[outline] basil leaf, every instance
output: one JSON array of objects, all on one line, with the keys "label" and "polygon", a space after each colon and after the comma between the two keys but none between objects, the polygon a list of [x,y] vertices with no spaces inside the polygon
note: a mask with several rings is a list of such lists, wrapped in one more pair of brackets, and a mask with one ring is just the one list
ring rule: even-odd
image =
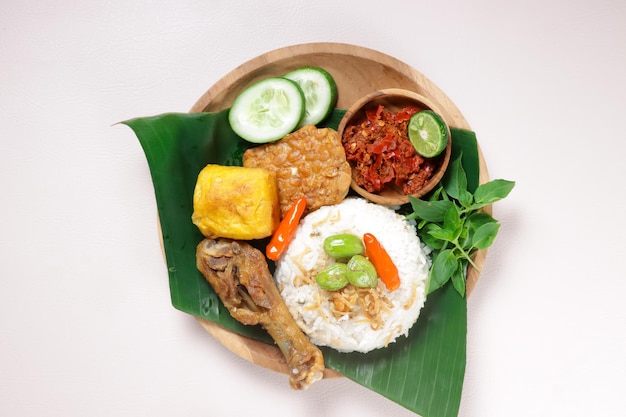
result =
[{"label": "basil leaf", "polygon": [[409,196],[409,200],[411,204],[414,214],[418,218],[431,222],[442,222],[446,211],[454,204],[450,201],[441,200],[439,201],[426,201]]},{"label": "basil leaf", "polygon": [[479,208],[505,198],[513,188],[516,182],[502,179],[497,179],[478,186],[474,194],[474,207]]},{"label": "basil leaf", "polygon": [[461,190],[459,196],[457,200],[458,200],[462,207],[469,209],[473,206],[474,197],[470,192],[465,190]]},{"label": "basil leaf", "polygon": [[453,253],[451,249],[446,249],[434,255],[432,265],[429,276],[429,282],[428,293],[431,293],[444,285],[458,268],[459,261]]},{"label": "basil leaf", "polygon": [[465,220],[463,229],[459,238],[461,246],[466,249],[470,249],[472,246],[472,237],[477,229],[484,224],[491,222],[497,222],[494,218],[488,214],[484,212],[479,211],[477,212],[472,212]]},{"label": "basil leaf", "polygon": [[443,248],[445,241],[434,237],[428,232],[435,227],[439,227],[432,223],[427,223],[422,230],[419,236],[423,243],[432,249],[438,250]]},{"label": "basil leaf", "polygon": [[[450,200],[449,199],[442,185],[441,184],[435,188],[430,194],[429,201],[448,200]],[[409,199],[414,197],[409,196]]]},{"label": "basil leaf", "polygon": [[459,200],[461,196],[465,197],[467,190],[467,177],[462,164],[462,152],[449,166],[443,179],[443,183],[445,190],[449,196]]},{"label": "basil leaf", "polygon": [[466,225],[473,231],[477,229],[482,225],[489,222],[495,222],[496,220],[490,215],[484,212],[474,212],[468,216],[465,221]]},{"label": "basil leaf", "polygon": [[432,237],[442,240],[451,242],[455,240],[456,237],[454,236],[453,231],[451,231],[438,225],[433,223],[428,232]]},{"label": "basil leaf", "polygon": [[447,211],[444,217],[443,224],[443,228],[447,230],[450,234],[452,240],[457,239],[461,233],[463,226],[463,221],[460,216],[459,212],[456,205],[451,205]]},{"label": "basil leaf", "polygon": [[454,289],[459,293],[461,297],[465,297],[466,289],[466,285],[465,272],[466,262],[458,262],[458,266],[456,271],[452,275],[451,279]]},{"label": "basil leaf", "polygon": [[471,238],[471,247],[478,249],[484,249],[489,247],[493,242],[498,232],[500,226],[499,223],[494,222],[490,222],[482,225],[475,231]]}]

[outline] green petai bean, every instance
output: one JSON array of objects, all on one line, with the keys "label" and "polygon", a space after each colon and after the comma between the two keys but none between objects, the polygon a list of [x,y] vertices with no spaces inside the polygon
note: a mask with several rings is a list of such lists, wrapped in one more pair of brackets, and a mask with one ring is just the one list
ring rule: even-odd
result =
[{"label": "green petai bean", "polygon": [[364,288],[372,288],[376,286],[378,278],[377,272],[373,264],[368,259],[361,255],[355,255],[347,262],[347,279],[353,286]]},{"label": "green petai bean", "polygon": [[363,253],[365,249],[363,243],[359,237],[355,235],[347,233],[338,234],[327,237],[324,241],[323,246],[324,251],[330,256],[337,259],[346,259],[355,255],[359,255]]},{"label": "green petai bean", "polygon": [[344,263],[334,263],[325,269],[316,276],[316,281],[321,288],[326,290],[333,291],[339,290],[348,284],[348,280],[347,276],[348,272],[348,266]]}]

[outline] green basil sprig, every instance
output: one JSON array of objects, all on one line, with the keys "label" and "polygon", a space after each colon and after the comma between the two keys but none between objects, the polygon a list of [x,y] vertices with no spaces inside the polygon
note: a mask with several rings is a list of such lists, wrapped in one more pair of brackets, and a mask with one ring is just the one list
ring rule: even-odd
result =
[{"label": "green basil sprig", "polygon": [[423,242],[432,249],[432,263],[429,273],[428,294],[440,288],[450,280],[458,293],[464,298],[466,291],[466,272],[468,264],[479,270],[470,257],[475,250],[488,248],[493,242],[501,225],[493,217],[480,209],[506,197],[514,187],[515,182],[502,179],[496,179],[478,186],[473,194],[468,190],[466,174],[461,163],[461,154],[450,165],[441,183],[426,200],[409,197],[413,213],[407,214],[406,218],[418,220],[418,233]]}]

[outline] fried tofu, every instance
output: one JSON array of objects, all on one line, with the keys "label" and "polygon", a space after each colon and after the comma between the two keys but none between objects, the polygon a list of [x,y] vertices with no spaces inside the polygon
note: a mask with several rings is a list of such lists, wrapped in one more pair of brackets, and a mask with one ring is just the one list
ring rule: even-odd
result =
[{"label": "fried tofu", "polygon": [[209,164],[199,173],[194,192],[192,221],[204,236],[210,238],[222,237],[243,240],[260,239],[271,235],[276,228],[280,220],[280,211],[275,173],[262,168],[249,168]]}]

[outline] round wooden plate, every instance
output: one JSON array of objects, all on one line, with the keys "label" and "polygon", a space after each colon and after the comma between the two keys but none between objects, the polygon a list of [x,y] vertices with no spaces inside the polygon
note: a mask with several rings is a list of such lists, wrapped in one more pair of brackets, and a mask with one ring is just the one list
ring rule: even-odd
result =
[{"label": "round wooden plate", "polygon": [[[441,104],[441,114],[450,126],[470,130],[470,126],[454,103],[435,85],[421,73],[403,62],[377,51],[349,44],[333,43],[311,43],[291,46],[271,51],[255,58],[239,66],[223,77],[201,96],[189,112],[214,112],[228,108],[242,89],[254,82],[270,76],[280,76],[291,70],[304,66],[319,66],[331,73],[337,84],[338,90],[337,108],[347,108],[361,97],[375,90],[390,88],[401,88],[411,90]],[[197,318],[203,328],[227,348],[239,356],[251,362],[272,370],[287,374],[289,370],[280,351],[277,347],[236,334],[215,323]],[[467,276],[467,295],[469,296],[478,279],[480,272],[470,267]],[[489,181],[488,172],[479,146],[480,184]],[[486,258],[487,250],[481,250],[476,253],[474,260],[478,267],[482,266]],[[324,378],[341,377],[339,373],[331,369],[326,369]],[[486,211],[491,212],[491,206]]]}]

